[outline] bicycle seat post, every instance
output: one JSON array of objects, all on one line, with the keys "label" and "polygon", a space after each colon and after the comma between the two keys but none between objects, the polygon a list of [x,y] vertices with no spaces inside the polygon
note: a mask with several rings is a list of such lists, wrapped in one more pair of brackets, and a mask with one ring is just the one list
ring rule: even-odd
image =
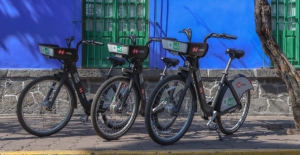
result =
[{"label": "bicycle seat post", "polygon": [[166,64],[163,71],[160,75],[161,75],[160,80],[164,78],[166,75],[165,73],[168,67],[168,65]]},{"label": "bicycle seat post", "polygon": [[230,67],[231,63],[233,59],[234,58],[230,57],[226,66],[225,71],[224,69],[224,74],[227,75],[228,73],[228,71]]}]

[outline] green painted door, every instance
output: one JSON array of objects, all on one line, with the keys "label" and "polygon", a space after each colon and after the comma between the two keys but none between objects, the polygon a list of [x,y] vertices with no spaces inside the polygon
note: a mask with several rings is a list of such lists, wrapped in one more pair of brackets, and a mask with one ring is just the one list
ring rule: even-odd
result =
[{"label": "green painted door", "polygon": [[299,16],[300,10],[300,4],[299,0],[271,0],[272,22],[273,35],[290,62],[295,68],[300,68],[300,43],[299,38],[300,40],[299,25],[300,21],[299,20],[300,14]]},{"label": "green painted door", "polygon": [[[108,68],[112,65],[110,63],[106,58],[112,55],[108,52],[107,43],[110,42],[117,42],[127,44],[131,44],[131,40],[125,37],[131,34],[137,34],[137,45],[143,45],[147,42],[148,38],[148,0],[83,0],[83,39],[90,39],[100,41],[105,43],[103,47],[88,45],[83,45],[82,66],[85,68]],[[149,65],[149,61],[148,60],[143,64],[146,69]]]}]

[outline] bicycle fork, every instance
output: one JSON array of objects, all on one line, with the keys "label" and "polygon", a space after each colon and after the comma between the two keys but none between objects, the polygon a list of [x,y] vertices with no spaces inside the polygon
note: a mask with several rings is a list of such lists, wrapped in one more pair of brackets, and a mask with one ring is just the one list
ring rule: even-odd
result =
[{"label": "bicycle fork", "polygon": [[59,92],[65,81],[68,76],[68,73],[67,72],[63,72],[61,79],[60,77],[60,82],[54,93],[52,98],[51,101],[49,99],[55,87],[56,83],[54,81],[52,84],[49,88],[50,88],[48,92],[47,91],[47,95],[44,100],[41,104],[43,104],[41,105],[47,108],[45,109],[51,111],[52,109],[52,107],[57,97]]},{"label": "bicycle fork", "polygon": [[[123,98],[122,95],[120,93],[121,88],[123,88],[126,86],[121,82],[120,82],[118,87],[117,88],[113,87],[113,89],[115,93],[114,97],[113,98],[112,102],[109,108],[110,110],[114,115],[114,113],[118,113],[123,109],[121,108],[126,107],[126,101],[128,98],[131,92],[132,86],[132,81],[130,81],[129,85],[127,90],[125,90],[125,94]],[[119,104],[117,99],[120,99],[121,104]]]}]

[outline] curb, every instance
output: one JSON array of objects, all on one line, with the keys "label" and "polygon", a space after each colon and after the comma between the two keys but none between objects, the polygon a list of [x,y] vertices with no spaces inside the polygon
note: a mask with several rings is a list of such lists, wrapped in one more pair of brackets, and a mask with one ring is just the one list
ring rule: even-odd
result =
[{"label": "curb", "polygon": [[184,154],[203,155],[299,155],[300,153],[300,149],[258,149],[256,150],[252,149],[244,150],[240,150],[236,149],[238,150],[192,150],[194,151],[186,150],[167,150],[161,151],[153,150],[127,151],[121,151],[116,150],[106,151],[86,151],[82,150],[66,151],[58,151],[60,150],[54,151],[17,151],[11,152],[12,151],[5,152],[1,152],[0,150],[0,155],[54,155],[113,155],[111,154],[118,155],[136,155],[140,154],[149,155],[180,155]]}]

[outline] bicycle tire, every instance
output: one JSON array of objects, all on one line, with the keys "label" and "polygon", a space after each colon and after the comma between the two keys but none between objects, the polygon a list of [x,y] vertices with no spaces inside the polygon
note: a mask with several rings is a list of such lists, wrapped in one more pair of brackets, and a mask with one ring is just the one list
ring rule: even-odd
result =
[{"label": "bicycle tire", "polygon": [[[247,116],[249,110],[250,102],[250,90],[247,90],[241,97],[242,108],[239,111],[238,109],[230,113],[228,113],[224,115],[218,116],[216,117],[216,121],[220,130],[223,134],[230,135],[236,132],[243,124]],[[229,117],[235,114],[239,114],[239,112],[242,112],[242,114],[241,116],[236,123],[233,124],[233,126],[229,126],[230,124],[225,121],[227,116],[228,117]],[[243,96],[246,95],[246,96],[244,99]],[[243,102],[245,99],[246,103]],[[233,122],[231,119],[230,122]],[[240,111],[241,110],[243,111]]]},{"label": "bicycle tire", "polygon": [[[43,83],[49,82],[50,83],[56,82],[58,86],[60,80],[53,76],[44,76],[36,79],[30,82],[22,91],[18,99],[17,106],[17,114],[18,120],[21,125],[28,133],[41,137],[45,136],[49,136],[58,132],[65,127],[71,118],[73,113],[74,109],[73,105],[75,101],[75,97],[71,91],[72,90],[67,83],[64,83],[60,90],[60,91],[51,109],[47,109],[46,107],[42,105],[45,100],[44,96],[45,97],[50,87],[52,88],[54,87]],[[55,117],[50,119],[51,123],[56,117],[58,120],[65,111],[67,112],[65,116],[62,116],[64,118],[61,120],[59,120],[57,125],[51,125],[51,129],[45,131],[45,122],[49,121],[48,117]],[[35,129],[34,125],[42,125],[42,129],[40,130]],[[42,123],[38,121],[38,117],[43,116]],[[67,107],[64,107],[63,103],[69,101]],[[26,118],[28,116],[34,120],[27,120]],[[31,117],[33,114],[37,114],[37,116]],[[27,98],[29,100],[27,103]],[[50,94],[50,98],[52,97]]]},{"label": "bicycle tire", "polygon": [[[105,81],[97,91],[94,97],[91,109],[91,121],[95,132],[101,137],[107,140],[114,140],[118,139],[128,132],[129,128],[130,129],[134,122],[137,116],[139,107],[140,100],[140,96],[136,87],[134,85],[130,94],[134,94],[134,103],[128,107],[132,106],[132,108],[131,112],[126,112],[125,115],[129,113],[130,113],[130,117],[125,117],[128,118],[124,120],[119,123],[119,118],[117,121],[117,116],[121,116],[124,111],[120,112],[110,112],[111,102],[109,102],[106,111],[99,111],[99,109],[105,109],[105,102],[107,100],[107,94],[110,93],[107,89],[113,88],[112,87],[112,85],[119,82],[122,82],[122,86],[123,88],[123,83],[126,83],[128,87],[130,81],[131,80],[126,77],[122,76],[115,76]],[[109,116],[115,117],[115,123],[113,123],[113,119],[109,119]],[[105,97],[105,101],[104,102],[103,95],[106,95]],[[128,110],[123,108],[122,108],[122,110]],[[127,106],[124,108],[127,108],[128,104]],[[116,123],[118,120],[118,124]]]},{"label": "bicycle tire", "polygon": [[[182,124],[178,123],[182,118],[178,115],[175,120],[171,119],[165,118],[167,126],[165,130],[161,130],[156,121],[159,120],[165,121],[159,118],[155,119],[154,117],[158,117],[158,114],[153,114],[153,109],[159,107],[158,100],[161,104],[163,101],[159,100],[164,97],[158,95],[163,91],[162,89],[166,88],[166,85],[171,84],[170,86],[175,83],[185,85],[185,80],[182,76],[178,75],[171,75],[159,81],[152,91],[148,99],[148,102],[146,106],[145,113],[145,123],[147,131],[152,140],[161,145],[170,145],[176,142],[182,138],[189,128],[193,119],[194,115],[194,109],[196,98],[194,90],[192,84],[188,89],[185,95],[189,94],[188,99],[190,96],[191,100],[189,102],[185,102],[190,105],[186,106],[182,102],[181,108],[179,114],[182,112],[187,111],[187,114],[182,114],[187,116],[186,120]],[[160,113],[164,112],[171,117],[172,113],[167,109],[171,109],[177,105],[176,99],[173,103],[167,103],[163,110]],[[168,136],[169,133],[178,130],[176,134],[172,136]],[[181,88],[180,85],[176,85],[174,93],[175,94],[177,88]],[[172,125],[170,127],[170,121],[173,121]],[[171,88],[168,85],[169,89],[173,89],[175,87]],[[163,117],[163,114],[159,115]],[[161,137],[165,135],[167,137]],[[175,129],[178,127],[180,129]],[[167,95],[170,93],[166,93]],[[168,91],[170,90],[165,90]]]}]

